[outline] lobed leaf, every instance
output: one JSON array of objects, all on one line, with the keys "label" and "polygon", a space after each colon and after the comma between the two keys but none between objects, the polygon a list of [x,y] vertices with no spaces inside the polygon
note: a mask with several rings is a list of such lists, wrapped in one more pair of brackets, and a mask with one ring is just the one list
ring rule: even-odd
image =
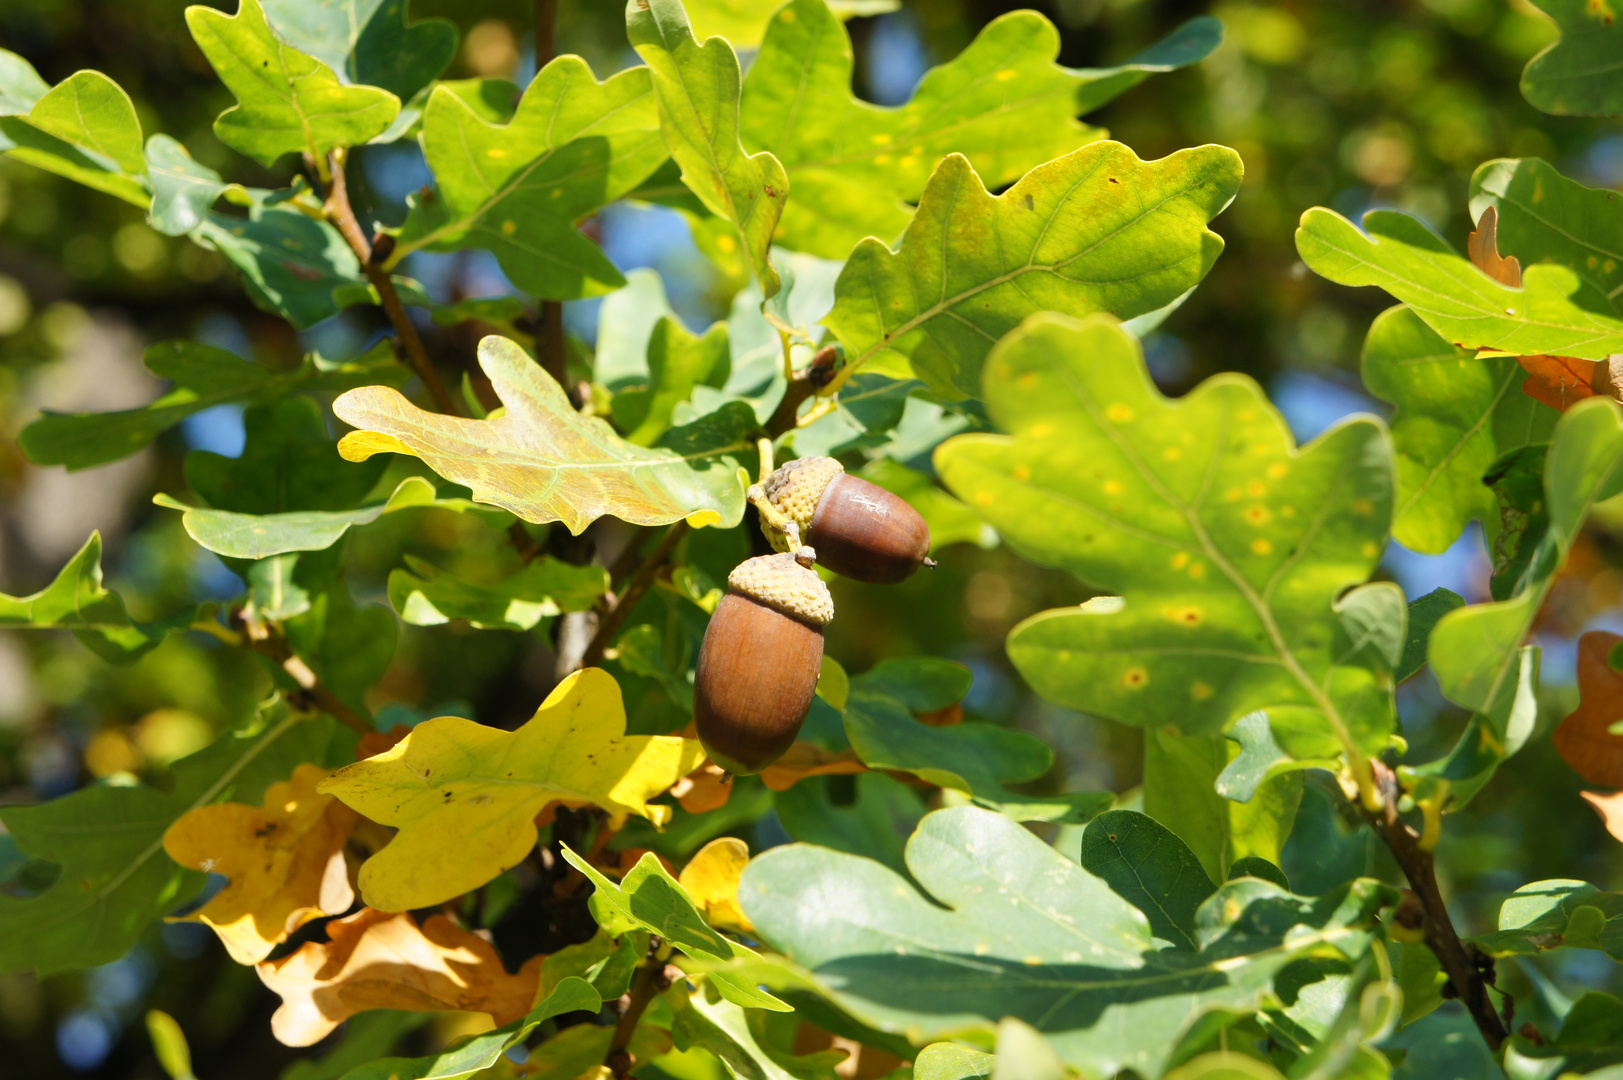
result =
[{"label": "lobed leaf", "polygon": [[763,940],[812,973],[815,983],[859,1021],[906,1034],[915,1044],[946,1036],[986,1038],[1002,1018],[1013,1015],[1039,1030],[1067,1063],[1089,1075],[1110,1076],[1127,1067],[1152,1080],[1166,1070],[1181,1035],[1215,1009],[1234,1014],[1255,1010],[1269,997],[1275,974],[1299,957],[1362,954],[1376,907],[1391,901],[1388,890],[1371,882],[1357,882],[1317,900],[1301,899],[1253,877],[1225,885],[1201,908],[1194,925],[1198,953],[1156,948],[1145,916],[1101,881],[1002,815],[971,807],[936,811],[924,818],[906,850],[913,883],[869,860],[800,844],[774,848],[751,861],[740,888],[741,903]]},{"label": "lobed leaf", "polygon": [[1554,1037],[1533,1039],[1519,1032],[1508,1041],[1504,1049],[1504,1071],[1509,1080],[1546,1080],[1553,1077],[1592,1077],[1596,1080],[1612,1080],[1619,1074],[1618,1066],[1623,1063],[1623,1002],[1612,996],[1597,992],[1586,992],[1573,1004],[1562,1019],[1560,1033]]},{"label": "lobed leaf", "polygon": [[374,302],[356,256],[334,227],[291,207],[265,204],[261,198],[246,218],[211,211],[191,234],[198,243],[217,251],[238,270],[243,285],[257,307],[287,319],[296,329],[306,329],[355,303]]},{"label": "lobed leaf", "polygon": [[[146,208],[151,200],[143,176],[144,162],[139,162],[140,125],[127,95],[117,84],[98,72],[81,71],[51,89],[25,58],[0,48],[0,153]],[[129,153],[132,138],[137,149],[135,156]]]},{"label": "lobed leaf", "polygon": [[1407,305],[1439,335],[1462,348],[1495,350],[1518,355],[1549,354],[1598,360],[1623,349],[1623,319],[1600,288],[1564,265],[1540,264],[1526,268],[1521,288],[1505,286],[1471,264],[1416,218],[1394,211],[1374,210],[1363,215],[1362,230],[1340,215],[1321,207],[1304,212],[1296,235],[1297,249],[1309,269],[1342,285],[1377,285]]},{"label": "lobed leaf", "polygon": [[173,765],[173,786],[164,792],[140,783],[132,786],[93,785],[42,805],[0,808],[0,820],[24,854],[59,865],[58,876],[48,889],[28,898],[0,896],[0,970],[34,969],[41,976],[102,965],[120,958],[157,918],[198,894],[205,875],[178,867],[163,851],[164,832],[187,812],[223,799],[257,801],[272,782],[288,777],[298,762],[318,758],[330,735],[330,721],[313,722],[279,704],[237,731],[229,732]]},{"label": "lobed leaf", "polygon": [[333,149],[361,144],[384,131],[400,110],[400,98],[384,89],[343,85],[328,65],[277,38],[258,0],[241,0],[235,16],[196,4],[186,10],[187,24],[197,45],[239,103],[215,119],[214,132],[221,142],[268,167],[287,152],[309,154],[320,162]]},{"label": "lobed leaf", "polygon": [[759,1011],[752,1013],[724,998],[713,998],[705,993],[690,994],[677,987],[666,995],[673,1012],[672,1035],[678,1047],[685,1049],[700,1048],[708,1051],[723,1063],[729,1075],[757,1080],[840,1080],[835,1068],[849,1059],[849,1052],[840,1048],[803,1055],[794,1055],[780,1051],[767,1044],[764,1019]]},{"label": "lobed leaf", "polygon": [[391,605],[404,621],[413,625],[439,625],[454,619],[464,619],[479,629],[530,630],[543,618],[569,611],[588,611],[609,589],[609,575],[602,567],[573,565],[554,558],[541,558],[526,564],[519,572],[494,585],[478,585],[459,579],[410,554],[404,555],[409,570],[396,568],[389,574],[388,589]]},{"label": "lobed leaf", "polygon": [[1195,950],[1195,918],[1198,908],[1216,889],[1193,852],[1179,837],[1150,816],[1126,810],[1111,810],[1092,820],[1083,834],[1079,863],[1091,874],[1105,882],[1112,890],[1146,915],[1153,935],[1184,949]]},{"label": "lobed leaf", "polygon": [[651,71],[659,109],[659,125],[670,155],[681,169],[682,180],[705,207],[733,231],[726,239],[746,258],[768,300],[780,290],[780,279],[767,254],[789,191],[789,180],[782,165],[770,152],[749,153],[741,140],[740,106],[741,80],[738,58],[727,40],[713,37],[701,44],[695,40],[680,0],[629,0],[626,10],[628,38]]},{"label": "lobed leaf", "polygon": [[1623,894],[1604,892],[1582,881],[1556,879],[1528,884],[1515,891],[1500,907],[1497,931],[1473,939],[1477,946],[1496,956],[1526,955],[1560,947],[1599,949],[1616,961],[1623,961]]},{"label": "lobed leaf", "polygon": [[634,67],[599,83],[583,59],[564,55],[549,62],[527,88],[511,118],[492,119],[482,104],[443,84],[433,91],[424,110],[421,143],[437,187],[416,202],[401,231],[391,267],[415,249],[446,251],[479,246],[492,251],[513,283],[532,295],[555,299],[575,299],[608,293],[626,282],[599,246],[575,230],[576,222],[631,192],[665,159],[648,70]]},{"label": "lobed leaf", "polygon": [[937,162],[951,152],[964,155],[990,188],[1004,187],[1027,171],[1103,136],[1102,130],[1078,123],[1076,116],[1101,105],[1154,72],[1172,70],[1205,57],[1221,40],[1221,26],[1208,16],[1191,21],[1122,66],[1104,69],[1069,69],[1055,64],[1060,36],[1048,18],[1028,10],[1003,15],[986,25],[958,57],[925,73],[911,99],[899,108],[880,107],[858,100],[851,91],[854,60],[850,39],[825,0],[792,0],[770,19],[762,45],[742,85],[742,138],[748,149],[769,152],[786,168],[791,190],[774,238],[781,246],[828,258],[843,259],[858,242],[871,235],[889,243],[902,234]]},{"label": "lobed leaf", "polygon": [[905,875],[904,845],[926,810],[916,790],[882,773],[867,772],[854,776],[855,800],[842,806],[833,802],[826,783],[812,777],[776,794],[773,807],[791,840],[816,845],[877,861]]},{"label": "lobed leaf", "polygon": [[549,804],[594,805],[607,811],[616,829],[632,814],[659,823],[669,817],[670,808],[647,802],[697,766],[704,754],[696,740],[659,736],[625,736],[625,715],[618,686],[606,672],[593,668],[577,672],[559,684],[525,725],[512,733],[456,717],[442,717],[417,726],[406,738],[384,753],[339,770],[320,786],[371,820],[400,829],[392,841],[363,864],[358,879],[364,901],[378,910],[399,911],[436,905],[480,886],[523,859],[537,841],[536,815]]},{"label": "lobed leaf", "polygon": [[1350,419],[1299,451],[1261,390],[1247,378],[1224,375],[1208,380],[1178,402],[1168,401],[1150,383],[1135,340],[1105,317],[1080,322],[1039,314],[1001,342],[986,364],[985,401],[992,420],[1009,435],[960,435],[937,448],[935,466],[950,490],[983,513],[1015,551],[1040,564],[1068,568],[1095,588],[1122,595],[1034,616],[1010,632],[1009,656],[1038,692],[1058,703],[1135,725],[1193,735],[1218,735],[1246,713],[1266,708],[1288,725],[1292,756],[1379,752],[1394,729],[1391,669],[1400,659],[1405,611],[1401,592],[1388,583],[1363,586],[1384,549],[1392,499],[1391,444],[1378,420]]},{"label": "lobed leaf", "polygon": [[1493,160],[1478,166],[1471,179],[1470,214],[1478,219],[1491,207],[1497,218],[1498,247],[1527,266],[1546,261],[1564,265],[1593,283],[1613,301],[1623,292],[1623,208],[1618,207],[1615,191],[1587,187],[1566,177],[1549,164],[1537,158]]},{"label": "lobed leaf", "polygon": [[1577,675],[1580,700],[1578,707],[1565,717],[1551,734],[1552,744],[1565,762],[1587,783],[1610,789],[1623,788],[1623,736],[1610,730],[1623,712],[1623,673],[1611,665],[1611,657],[1623,636],[1603,630],[1594,630],[1581,635],[1577,648]]},{"label": "lobed leaf", "polygon": [[1619,45],[1623,40],[1623,26],[1618,25],[1615,11],[1609,4],[1592,0],[1537,0],[1536,4],[1560,26],[1561,36],[1529,61],[1521,77],[1521,92],[1539,110],[1555,115],[1610,116],[1623,114],[1623,79],[1618,76],[1616,61]]},{"label": "lobed leaf", "polygon": [[1033,312],[1050,310],[1078,316],[1104,311],[1125,319],[1159,309],[1195,286],[1215,262],[1224,242],[1205,225],[1234,198],[1242,172],[1239,156],[1223,146],[1199,147],[1146,163],[1119,142],[1097,142],[1032,170],[1001,195],[991,196],[965,156],[954,154],[940,162],[920,199],[919,208],[894,251],[876,238],[860,243],[838,278],[834,308],[824,320],[844,348],[847,371],[863,369],[900,378],[916,375],[946,401],[981,394],[983,360],[996,342]]},{"label": "lobed leaf", "polygon": [[1397,406],[1391,424],[1398,479],[1393,525],[1393,537],[1414,551],[1438,555],[1454,543],[1471,520],[1483,522],[1491,543],[1499,531],[1499,514],[1494,492],[1483,480],[1501,457],[1523,447],[1548,441],[1559,414],[1518,391],[1524,372],[1514,358],[1475,358],[1470,351],[1449,344],[1408,307],[1395,307],[1379,315],[1371,327],[1363,349],[1362,378],[1372,394]]},{"label": "lobed leaf", "polygon": [[153,191],[148,221],[157,230],[171,236],[185,235],[202,224],[219,196],[231,188],[240,187],[226,183],[217,172],[195,161],[180,142],[165,134],[155,134],[146,142],[145,167]]},{"label": "lobed leaf", "polygon": [[97,155],[127,175],[138,176],[146,171],[141,126],[129,95],[112,80],[100,72],[85,70],[76,73],[54,87],[34,104],[28,115],[29,122],[45,133]]},{"label": "lobed leaf", "polygon": [[455,24],[439,17],[408,23],[408,0],[327,0],[318,4],[305,0],[264,0],[264,14],[280,40],[327,65],[342,82],[379,87],[392,93],[401,101],[407,101],[442,72],[455,54],[458,36]]},{"label": "lobed leaf", "polygon": [[660,448],[645,449],[622,440],[604,420],[579,414],[560,386],[515,343],[508,339],[487,336],[479,345],[479,362],[506,408],[499,417],[478,421],[424,412],[393,390],[376,386],[350,391],[333,402],[334,413],[359,430],[345,436],[338,448],[351,461],[384,451],[416,455],[443,477],[471,488],[475,500],[502,507],[531,522],[561,521],[575,534],[606,513],[635,524],[655,525],[685,519],[695,525],[718,524],[729,528],[741,520],[744,499],[735,454],[750,447],[744,436],[754,425],[753,413],[732,411],[671,431]]},{"label": "lobed leaf", "polygon": [[[93,533],[47,587],[28,596],[14,597],[0,594],[0,629],[67,629],[105,661],[122,664],[132,663],[161,643],[169,627],[168,623],[141,625],[130,619],[120,595],[103,587],[101,563],[102,544],[99,531]],[[178,621],[191,622],[189,612]]]}]

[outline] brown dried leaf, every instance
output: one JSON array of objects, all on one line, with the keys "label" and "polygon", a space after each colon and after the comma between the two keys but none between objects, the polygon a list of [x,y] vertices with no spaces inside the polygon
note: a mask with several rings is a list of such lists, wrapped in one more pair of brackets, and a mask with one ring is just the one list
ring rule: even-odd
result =
[{"label": "brown dried leaf", "polygon": [[163,844],[170,857],[183,866],[226,875],[230,883],[204,906],[181,921],[198,921],[214,929],[236,963],[256,964],[301,926],[314,918],[345,912],[354,901],[343,854],[344,845],[360,816],[330,796],[318,794],[315,787],[329,772],[311,764],[298,765],[290,781],[275,784],[266,790],[263,808],[236,803],[220,803],[196,808],[177,819],[164,834]]},{"label": "brown dried leaf", "polygon": [[1482,214],[1476,230],[1469,234],[1467,246],[1470,261],[1491,278],[1509,287],[1520,288],[1522,281],[1521,268],[1516,257],[1503,257],[1497,251],[1497,209],[1490,205]]},{"label": "brown dried leaf", "polygon": [[1590,803],[1601,817],[1608,832],[1616,839],[1623,841],[1623,791],[1607,794],[1586,791],[1579,794]]},{"label": "brown dried leaf", "polygon": [[870,771],[851,749],[832,753],[812,742],[796,741],[779,760],[760,774],[762,780],[769,789],[775,792],[786,790],[801,780],[815,775],[849,774]]},{"label": "brown dried leaf", "polygon": [[1605,631],[1592,631],[1579,638],[1577,672],[1581,698],[1579,707],[1561,722],[1552,734],[1552,742],[1563,759],[1588,783],[1612,789],[1623,788],[1623,735],[1613,734],[1609,728],[1623,720],[1623,673],[1611,668],[1607,656],[1623,636]]},{"label": "brown dried leaf", "polygon": [[1518,362],[1531,375],[1522,385],[1523,393],[1542,403],[1563,411],[1580,401],[1595,396],[1599,392],[1610,393],[1609,383],[1604,391],[1597,391],[1595,383],[1607,370],[1598,362],[1571,357],[1538,355],[1518,357]]},{"label": "brown dried leaf", "polygon": [[677,781],[669,791],[687,812],[696,814],[718,809],[727,803],[732,789],[732,777],[714,763],[707,762],[703,766]]},{"label": "brown dried leaf", "polygon": [[420,928],[408,913],[389,914],[365,907],[356,914],[327,924],[329,943],[309,942],[285,957],[257,965],[261,980],[284,1000],[272,1018],[273,1034],[287,1046],[312,1046],[353,1015],[371,1009],[388,1008],[412,1011],[463,1011],[485,1013],[499,1026],[524,1016],[532,1006],[544,957],[531,957],[517,974],[508,974],[492,944],[441,915],[431,916]]}]

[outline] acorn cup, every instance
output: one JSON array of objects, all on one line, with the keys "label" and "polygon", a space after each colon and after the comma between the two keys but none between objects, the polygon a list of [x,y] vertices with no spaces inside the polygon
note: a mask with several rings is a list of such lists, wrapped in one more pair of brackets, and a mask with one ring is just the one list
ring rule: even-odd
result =
[{"label": "acorn cup", "polygon": [[794,741],[811,706],[822,664],[825,625],[833,618],[833,601],[826,585],[811,568],[816,552],[804,547],[795,552],[750,558],[735,568],[728,578],[729,593],[721,599],[709,623],[696,665],[694,716],[698,735],[711,759],[728,772],[753,775],[776,761]]},{"label": "acorn cup", "polygon": [[[799,528],[799,539],[816,550],[818,562],[834,572],[857,581],[891,585],[905,580],[921,566],[935,566],[928,556],[930,541],[928,525],[913,507],[896,495],[860,477],[849,475],[837,460],[829,457],[806,457],[789,462],[772,473],[760,487],[770,505]],[[775,527],[763,515],[762,528],[769,541],[778,551],[793,551],[793,538]]]}]

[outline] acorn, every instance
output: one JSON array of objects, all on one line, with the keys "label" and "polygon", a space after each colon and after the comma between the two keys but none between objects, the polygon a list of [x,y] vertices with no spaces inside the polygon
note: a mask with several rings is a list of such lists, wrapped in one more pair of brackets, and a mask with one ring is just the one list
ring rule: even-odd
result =
[{"label": "acorn", "polygon": [[721,599],[708,625],[696,666],[694,715],[698,736],[710,758],[728,772],[753,775],[776,761],[794,741],[811,706],[822,664],[824,628],[833,616],[833,601],[826,585],[811,568],[816,553],[804,547],[795,552],[750,558],[735,568],[728,578],[729,593]]},{"label": "acorn", "polygon": [[[929,528],[917,511],[900,497],[860,477],[847,474],[839,461],[830,457],[806,457],[789,462],[772,473],[761,487],[771,505],[799,528],[800,540],[815,549],[819,563],[836,573],[859,581],[891,585],[907,579],[922,565],[935,566],[927,557],[930,544]],[[791,538],[763,518],[763,531],[776,550],[791,551]]]}]

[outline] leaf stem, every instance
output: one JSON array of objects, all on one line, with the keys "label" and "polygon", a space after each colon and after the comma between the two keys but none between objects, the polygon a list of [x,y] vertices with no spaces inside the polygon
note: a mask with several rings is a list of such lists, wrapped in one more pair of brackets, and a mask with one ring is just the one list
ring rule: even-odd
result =
[{"label": "leaf stem", "polygon": [[1487,996],[1491,967],[1478,966],[1478,951],[1462,942],[1450,918],[1438,886],[1433,852],[1422,845],[1422,836],[1398,817],[1399,790],[1396,778],[1391,769],[1377,759],[1370,759],[1375,785],[1382,797],[1381,807],[1371,811],[1360,797],[1352,800],[1392,854],[1418,898],[1423,912],[1424,942],[1438,960],[1459,1000],[1465,1005],[1483,1038],[1496,1055],[1508,1035],[1504,1023]]},{"label": "leaf stem", "polygon": [[442,413],[459,416],[457,408],[428,356],[423,344],[400,299],[390,274],[383,267],[394,246],[393,238],[383,237],[375,248],[359,225],[348,197],[345,167],[339,150],[331,153],[331,174],[327,197],[323,205],[327,217],[344,238],[358,258],[396,332],[410,366],[422,381]]},{"label": "leaf stem", "polygon": [[612,606],[603,616],[593,637],[582,655],[580,667],[588,667],[600,665],[606,651],[636,605],[652,586],[660,569],[668,562],[677,545],[692,529],[685,521],[677,521],[670,526],[658,544],[642,563]]},{"label": "leaf stem", "polygon": [[260,637],[249,631],[240,635],[238,642],[273,661],[299,685],[302,693],[314,707],[333,716],[359,734],[365,735],[377,730],[367,720],[348,706],[320,681],[309,667],[292,649],[284,636],[278,631],[272,630]]},{"label": "leaf stem", "polygon": [[642,1016],[655,996],[669,988],[673,980],[667,971],[667,961],[672,951],[671,946],[656,936],[651,936],[647,956],[638,971],[634,984],[624,1000],[624,1008],[619,1017],[604,1063],[616,1080],[623,1080],[629,1075],[633,1062],[628,1047]]}]

